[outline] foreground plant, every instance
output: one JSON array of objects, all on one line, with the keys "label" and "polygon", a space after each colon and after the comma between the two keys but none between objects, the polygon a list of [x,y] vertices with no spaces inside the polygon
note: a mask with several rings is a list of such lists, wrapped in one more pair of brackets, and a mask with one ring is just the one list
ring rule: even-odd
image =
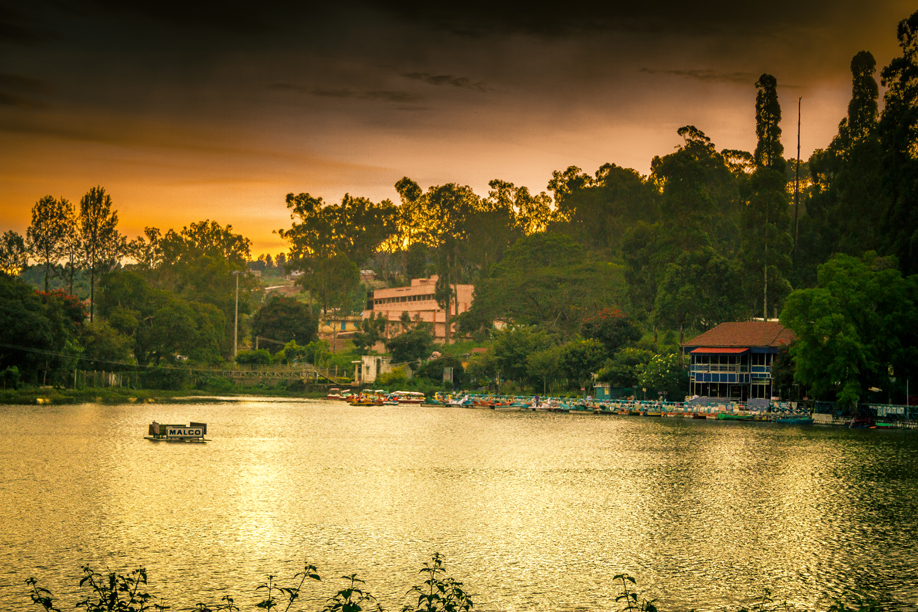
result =
[{"label": "foreground plant", "polygon": [[[164,610],[168,607],[156,603],[150,604],[151,596],[146,592],[147,576],[145,568],[134,570],[125,575],[112,572],[105,576],[97,573],[87,566],[82,567],[84,575],[80,582],[81,587],[89,586],[89,593],[74,606],[78,608],[85,608],[86,612],[143,612],[149,610]],[[26,582],[31,588],[31,598],[34,604],[41,606],[47,612],[61,612],[53,604],[53,597],[49,590],[38,586],[35,578],[31,577]]]},{"label": "foreground plant", "polygon": [[382,612],[382,608],[379,604],[374,596],[369,593],[362,590],[357,584],[365,584],[364,581],[356,578],[356,573],[349,576],[343,576],[344,579],[349,581],[349,585],[345,588],[337,592],[333,597],[329,598],[326,604],[322,609],[322,612],[362,612],[365,608],[374,609],[378,612]]},{"label": "foreground plant", "polygon": [[[620,582],[621,594],[616,597],[616,603],[625,602],[621,612],[658,612],[655,603],[656,599],[650,600],[640,598],[636,590],[636,582],[634,578],[627,574],[619,574],[613,577],[613,582]],[[634,590],[629,588],[629,583],[635,586]]]},{"label": "foreground plant", "polygon": [[[146,570],[141,568],[124,575],[113,573],[103,576],[84,566],[80,587],[89,587],[89,594],[75,606],[85,608],[87,612],[130,612],[163,611],[171,608],[160,603],[150,603],[152,598],[146,591],[147,577]],[[408,594],[418,593],[417,606],[405,605],[402,612],[468,612],[473,608],[472,600],[462,588],[462,583],[446,575],[439,552],[419,571],[427,577],[423,584],[412,587]],[[302,571],[294,575],[294,586],[284,586],[278,583],[275,575],[269,575],[265,581],[254,590],[262,596],[254,608],[268,612],[290,612],[301,597],[306,580],[321,581],[316,566],[306,563]],[[366,583],[354,574],[342,577],[348,585],[327,600],[319,612],[381,612],[382,608],[375,597],[362,586]],[[32,602],[47,612],[62,612],[56,606],[51,591],[38,585],[37,580],[33,577],[27,580]],[[239,612],[240,608],[231,596],[225,594],[218,603],[199,602],[192,607],[176,609],[197,612]]]},{"label": "foreground plant", "polygon": [[[300,578],[300,580],[296,587],[281,587],[274,582],[274,575],[269,575],[267,581],[256,588],[256,591],[262,590],[266,590],[266,598],[257,604],[257,607],[269,611],[278,609],[279,605],[279,600],[275,593],[279,594],[282,598],[286,598],[287,604],[283,612],[287,612],[293,604],[300,596],[301,589],[307,578],[318,581],[322,580],[316,572],[318,570],[315,566],[307,563],[302,571],[295,574],[294,579]],[[235,608],[224,608],[229,612]]]},{"label": "foreground plant", "polygon": [[469,595],[463,590],[463,584],[451,577],[447,576],[439,553],[434,553],[431,563],[426,563],[419,573],[427,575],[422,586],[418,585],[409,590],[407,594],[417,593],[417,605],[405,605],[402,612],[467,612],[473,608],[473,602]]}]

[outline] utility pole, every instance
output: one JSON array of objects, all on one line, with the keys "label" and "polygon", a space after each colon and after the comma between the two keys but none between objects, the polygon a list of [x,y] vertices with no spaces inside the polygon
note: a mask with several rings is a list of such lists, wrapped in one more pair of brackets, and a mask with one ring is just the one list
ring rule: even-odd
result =
[{"label": "utility pole", "polygon": [[798,238],[798,221],[799,199],[799,178],[800,156],[800,143],[801,121],[801,106],[802,96],[798,100],[798,128],[797,151],[797,155],[795,173],[795,190],[794,194],[795,198],[794,235],[794,244],[792,260],[793,264],[796,265]]},{"label": "utility pole", "polygon": [[238,308],[239,286],[239,276],[243,274],[242,272],[238,271],[231,272],[236,278],[235,308],[234,325],[234,351],[233,355],[235,360],[237,355],[238,341]]}]

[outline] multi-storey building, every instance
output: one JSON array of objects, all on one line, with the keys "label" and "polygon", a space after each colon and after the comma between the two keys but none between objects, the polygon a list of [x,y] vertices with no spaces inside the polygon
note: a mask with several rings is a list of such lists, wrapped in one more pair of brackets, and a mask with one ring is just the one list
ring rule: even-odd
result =
[{"label": "multi-storey building", "polygon": [[[364,319],[381,313],[389,322],[387,335],[395,335],[400,332],[399,321],[405,312],[413,320],[418,320],[432,324],[435,338],[439,342],[445,341],[446,313],[439,306],[434,297],[437,275],[424,279],[413,279],[410,286],[374,290],[368,295],[367,308],[362,315]],[[452,323],[457,315],[468,311],[473,301],[474,285],[453,285],[456,295],[456,299],[451,308],[451,332],[455,330]]]},{"label": "multi-storey building", "polygon": [[690,355],[690,391],[693,396],[715,397],[743,401],[756,398],[771,398],[773,389],[771,367],[777,353],[794,339],[794,333],[776,321],[725,322],[683,344],[683,351]]}]

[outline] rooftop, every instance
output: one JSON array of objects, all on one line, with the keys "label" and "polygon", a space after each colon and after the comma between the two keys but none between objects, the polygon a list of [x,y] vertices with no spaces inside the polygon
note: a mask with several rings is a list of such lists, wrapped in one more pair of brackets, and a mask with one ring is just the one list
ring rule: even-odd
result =
[{"label": "rooftop", "polygon": [[750,321],[748,322],[733,322],[723,323],[683,344],[684,347],[781,347],[791,343],[795,337],[792,331],[786,328],[778,322],[770,321]]}]

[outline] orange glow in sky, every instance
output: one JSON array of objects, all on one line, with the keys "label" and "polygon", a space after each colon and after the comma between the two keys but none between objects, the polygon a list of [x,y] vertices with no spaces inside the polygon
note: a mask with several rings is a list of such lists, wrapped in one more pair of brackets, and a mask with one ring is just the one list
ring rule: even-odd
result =
[{"label": "orange glow in sky", "polygon": [[607,161],[647,173],[654,155],[666,155],[682,142],[675,130],[689,123],[704,131],[719,149],[754,149],[754,81],[765,71],[778,77],[785,155],[795,155],[797,98],[803,97],[802,156],[829,144],[850,100],[850,59],[860,50],[872,51],[881,69],[897,54],[896,24],[913,10],[904,2],[778,2],[767,5],[691,7],[671,1],[649,7],[583,3],[543,14],[535,5],[472,3],[458,9],[417,2],[348,2],[334,7],[282,2],[263,9],[237,3],[119,2],[99,0],[77,10],[52,0],[4,9],[0,0],[0,229],[25,233],[33,204],[47,194],[77,202],[92,187],[101,184],[112,197],[124,235],[135,237],[147,226],[174,229],[208,218],[230,226],[253,241],[253,256],[286,250],[275,230],[290,227],[285,194],[305,192],[335,203],[345,194],[398,201],[393,184],[406,175],[423,187],[455,181],[487,196],[488,181],[497,178],[544,192],[553,172],[575,164],[590,174]]}]

